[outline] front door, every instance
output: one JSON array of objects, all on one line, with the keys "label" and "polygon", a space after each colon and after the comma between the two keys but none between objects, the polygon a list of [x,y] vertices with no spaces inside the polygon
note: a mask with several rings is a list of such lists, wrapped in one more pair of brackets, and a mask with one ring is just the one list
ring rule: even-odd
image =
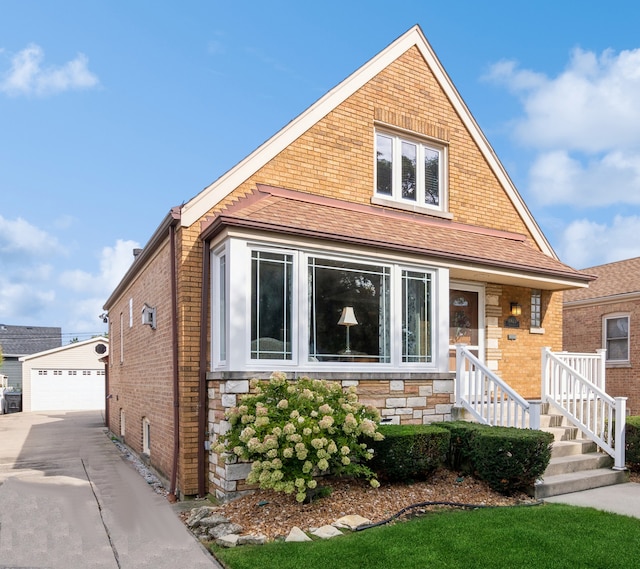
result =
[{"label": "front door", "polygon": [[455,344],[464,344],[482,361],[484,357],[483,340],[482,295],[479,287],[459,287],[450,289],[449,304],[449,323],[450,371],[456,371],[456,357]]}]

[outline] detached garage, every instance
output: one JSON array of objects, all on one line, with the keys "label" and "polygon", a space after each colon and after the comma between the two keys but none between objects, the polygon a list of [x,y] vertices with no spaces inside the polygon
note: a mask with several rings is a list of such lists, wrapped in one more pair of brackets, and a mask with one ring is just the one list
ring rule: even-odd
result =
[{"label": "detached garage", "polygon": [[102,336],[19,358],[22,363],[23,411],[64,411],[105,409],[105,364],[100,360],[108,355],[108,339]]}]

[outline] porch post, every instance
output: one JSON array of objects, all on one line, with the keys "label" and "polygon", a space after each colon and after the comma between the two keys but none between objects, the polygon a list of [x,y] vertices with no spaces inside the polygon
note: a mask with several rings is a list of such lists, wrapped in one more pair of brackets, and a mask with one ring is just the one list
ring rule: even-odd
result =
[{"label": "porch post", "polygon": [[542,379],[541,377],[542,387],[541,398],[542,402],[547,402],[549,393],[550,386],[549,379],[548,358],[548,354],[550,351],[550,347],[542,347],[541,367],[541,371]]},{"label": "porch post", "polygon": [[462,353],[464,348],[464,344],[456,344],[456,368],[455,387],[455,391],[456,407],[462,407],[462,403],[463,397],[462,393],[463,383],[462,376],[463,378],[463,372],[464,358],[462,357]]},{"label": "porch post", "polygon": [[541,416],[542,400],[529,400],[529,428],[533,430],[540,430],[541,422]]},{"label": "porch post", "polygon": [[615,444],[614,455],[614,470],[626,470],[625,449],[626,443],[625,439],[626,421],[626,397],[615,397],[616,406],[615,429],[614,440]]},{"label": "porch post", "polygon": [[598,381],[597,385],[601,390],[606,392],[605,377],[606,379],[606,349],[597,349],[596,351],[599,357],[598,364]]}]

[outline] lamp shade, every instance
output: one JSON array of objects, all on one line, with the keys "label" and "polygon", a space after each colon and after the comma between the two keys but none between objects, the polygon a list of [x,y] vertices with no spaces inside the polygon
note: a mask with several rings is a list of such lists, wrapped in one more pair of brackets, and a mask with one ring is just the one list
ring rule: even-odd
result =
[{"label": "lamp shade", "polygon": [[338,322],[339,325],[348,326],[358,325],[358,322],[355,316],[353,307],[348,306],[343,308],[341,316]]}]

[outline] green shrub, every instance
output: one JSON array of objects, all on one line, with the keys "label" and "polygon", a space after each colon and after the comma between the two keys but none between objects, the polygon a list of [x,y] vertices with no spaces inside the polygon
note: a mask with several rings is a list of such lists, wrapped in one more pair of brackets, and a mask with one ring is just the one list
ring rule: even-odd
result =
[{"label": "green shrub", "polygon": [[472,441],[480,430],[493,428],[482,424],[460,421],[450,422],[440,423],[439,426],[450,431],[450,445],[447,457],[447,467],[454,471],[466,474],[474,474],[472,446]]},{"label": "green shrub", "polygon": [[625,438],[626,458],[626,463],[629,469],[636,472],[640,472],[640,416],[631,416],[626,418]]},{"label": "green shrub", "polygon": [[438,426],[432,425],[380,425],[379,430],[384,436],[383,440],[372,443],[373,457],[369,464],[371,469],[375,471],[379,478],[391,481],[425,480],[444,464],[449,448],[450,432]]},{"label": "green shrub", "polygon": [[550,433],[535,430],[501,427],[458,421],[439,424],[451,432],[450,447],[446,463],[452,470],[471,475],[486,482],[495,490],[507,495],[518,491],[529,490],[542,475],[550,462],[553,437]]},{"label": "green shrub", "polygon": [[493,489],[506,495],[530,489],[546,470],[551,457],[551,445],[553,441],[553,435],[542,431],[524,429],[500,427],[479,430],[474,437],[471,444],[471,450],[474,469],[477,476],[488,483]]},{"label": "green shrub", "polygon": [[301,502],[306,498],[307,490],[318,487],[314,476],[330,473],[366,477],[374,487],[380,486],[374,473],[364,462],[372,458],[366,439],[379,440],[384,437],[378,432],[379,412],[375,409],[358,403],[354,387],[344,392],[339,383],[303,378],[289,383],[283,373],[274,372],[268,382],[251,381],[251,386],[255,393],[243,397],[239,406],[229,410],[226,415],[231,429],[220,438],[216,451],[235,455],[238,459],[252,463],[251,471],[247,479],[247,483],[256,483],[262,488],[296,494],[296,499]]}]

